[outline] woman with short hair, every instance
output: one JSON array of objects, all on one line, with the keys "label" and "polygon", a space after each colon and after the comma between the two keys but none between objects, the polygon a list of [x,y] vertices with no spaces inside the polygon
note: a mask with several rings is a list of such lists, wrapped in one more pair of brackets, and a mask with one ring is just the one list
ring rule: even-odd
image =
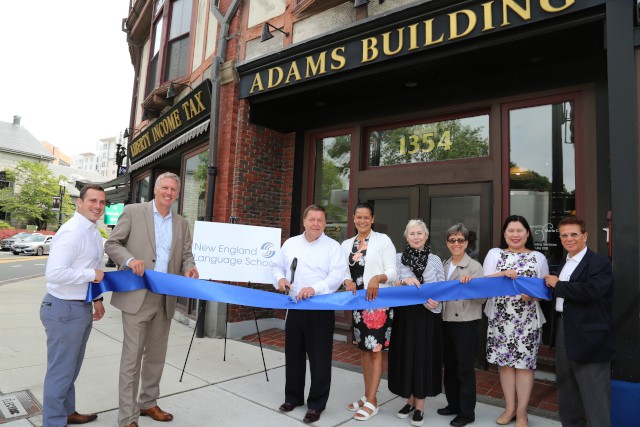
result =
[{"label": "woman with short hair", "polygon": [[[440,315],[442,304],[429,298],[424,304],[420,304],[394,308],[392,343],[389,350],[388,373],[388,387],[391,392],[407,399],[405,406],[397,413],[397,417],[406,418],[412,415],[411,425],[419,426],[423,425],[425,398],[439,395],[442,390],[442,319]],[[425,223],[419,219],[413,219],[408,222],[404,234],[408,244],[403,252],[396,255],[398,278],[393,284],[397,286],[410,285],[418,287],[431,283],[444,281],[444,270],[440,258],[431,252],[427,244],[429,233]]]}]

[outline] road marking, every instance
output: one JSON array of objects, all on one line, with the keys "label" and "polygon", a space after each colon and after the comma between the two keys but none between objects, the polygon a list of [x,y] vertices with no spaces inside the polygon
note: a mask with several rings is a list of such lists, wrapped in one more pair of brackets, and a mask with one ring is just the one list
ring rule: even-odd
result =
[{"label": "road marking", "polygon": [[41,277],[45,275],[43,274],[39,274],[35,275],[27,276],[17,278],[9,279],[1,281],[0,282],[0,286],[3,285],[11,283]]},{"label": "road marking", "polygon": [[[25,257],[21,257],[18,259],[0,259],[0,264],[22,262],[26,261]],[[34,261],[44,259],[46,259],[46,256],[33,256],[29,258],[29,261],[33,260]]]},{"label": "road marking", "polygon": [[22,265],[12,265],[14,266],[9,266],[12,268],[22,267]]}]

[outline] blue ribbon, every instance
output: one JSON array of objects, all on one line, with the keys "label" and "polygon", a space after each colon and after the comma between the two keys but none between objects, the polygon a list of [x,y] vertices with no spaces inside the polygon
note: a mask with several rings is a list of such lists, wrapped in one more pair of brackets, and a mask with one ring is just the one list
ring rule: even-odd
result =
[{"label": "blue ribbon", "polygon": [[263,308],[311,310],[356,310],[414,305],[424,303],[430,298],[436,301],[443,301],[519,295],[523,293],[533,297],[547,300],[551,299],[551,290],[545,286],[543,279],[536,278],[520,277],[514,280],[504,277],[476,278],[465,284],[457,280],[425,284],[418,289],[414,286],[403,286],[380,289],[377,298],[373,301],[365,301],[366,290],[359,290],[355,295],[351,292],[339,292],[331,294],[314,296],[309,299],[295,302],[287,296],[279,293],[259,290],[146,270],[143,276],[135,276],[130,270],[105,273],[103,281],[97,284],[90,284],[85,302],[89,302],[106,292],[124,292],[142,289],[147,289],[155,293]]}]

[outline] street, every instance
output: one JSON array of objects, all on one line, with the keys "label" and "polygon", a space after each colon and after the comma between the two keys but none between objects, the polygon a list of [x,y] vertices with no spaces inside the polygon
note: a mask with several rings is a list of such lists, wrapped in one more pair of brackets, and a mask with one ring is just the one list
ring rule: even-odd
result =
[{"label": "street", "polygon": [[44,275],[47,261],[49,255],[39,256],[13,255],[10,251],[0,251],[0,285],[13,282],[24,279]]}]

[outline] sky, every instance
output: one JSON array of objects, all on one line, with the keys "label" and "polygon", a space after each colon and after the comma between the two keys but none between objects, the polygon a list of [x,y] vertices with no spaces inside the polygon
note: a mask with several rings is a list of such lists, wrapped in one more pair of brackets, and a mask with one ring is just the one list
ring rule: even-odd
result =
[{"label": "sky", "polygon": [[129,124],[134,72],[130,57],[125,33],[121,31],[122,21],[128,14],[129,0],[66,0],[62,1],[40,0],[0,0],[0,121],[12,123],[14,114],[21,116],[21,125],[38,140],[48,142],[70,156],[84,152],[94,152],[99,139],[119,136]]}]

